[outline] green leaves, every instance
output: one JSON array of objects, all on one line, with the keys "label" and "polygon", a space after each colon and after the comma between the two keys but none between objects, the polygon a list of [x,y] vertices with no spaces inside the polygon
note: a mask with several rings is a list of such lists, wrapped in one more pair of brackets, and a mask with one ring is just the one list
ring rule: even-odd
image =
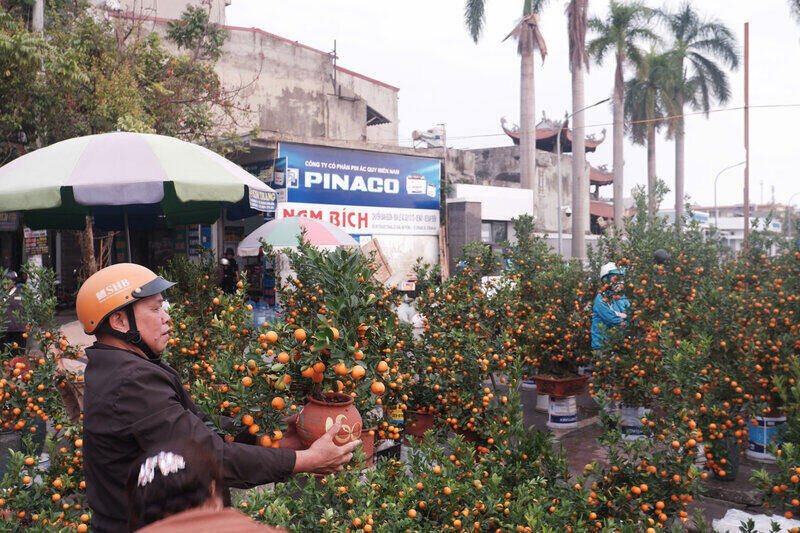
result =
[{"label": "green leaves", "polygon": [[48,2],[45,31],[46,39],[27,30],[28,9],[10,8],[0,11],[0,92],[4,97],[0,103],[0,165],[35,147],[34,142],[49,144],[68,138],[119,129],[176,136],[192,141],[201,139],[211,144],[216,136],[224,136],[238,119],[240,112],[232,96],[236,90],[225,91],[214,69],[227,35],[223,28],[210,23],[204,9],[190,6],[180,21],[171,23],[166,38],[178,46],[178,54],[171,53],[164,42],[141,21],[131,18],[95,19],[87,2]]}]

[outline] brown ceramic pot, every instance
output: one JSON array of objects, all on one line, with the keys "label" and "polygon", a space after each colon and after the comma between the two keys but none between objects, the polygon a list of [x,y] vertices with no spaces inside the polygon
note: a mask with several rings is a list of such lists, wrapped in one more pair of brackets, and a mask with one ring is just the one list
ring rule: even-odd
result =
[{"label": "brown ceramic pot", "polygon": [[[362,443],[362,448],[364,453],[366,457],[366,466],[374,466],[375,439],[374,432],[376,429],[377,428],[371,428],[369,429],[363,429],[360,436]],[[370,435],[370,430],[374,433]]]},{"label": "brown ceramic pot", "polygon": [[434,425],[434,415],[423,411],[407,411],[407,419],[405,427],[405,432],[418,438],[422,438],[427,430],[432,428]]},{"label": "brown ceramic pot", "polygon": [[541,395],[548,395],[552,398],[561,399],[571,396],[578,396],[585,392],[590,376],[580,376],[565,378],[554,378],[535,375],[533,378],[537,386],[537,393]]},{"label": "brown ceramic pot", "polygon": [[463,437],[464,441],[472,444],[480,442],[477,434],[473,430],[467,429],[463,429],[459,428],[454,430],[454,434],[455,433]]},{"label": "brown ceramic pot", "polygon": [[323,395],[324,401],[313,398],[309,398],[309,403],[304,406],[296,421],[296,427],[299,438],[306,448],[328,431],[336,421],[342,420],[341,430],[334,437],[334,442],[340,446],[360,438],[362,430],[362,418],[353,404],[353,398],[347,394],[330,392]]}]

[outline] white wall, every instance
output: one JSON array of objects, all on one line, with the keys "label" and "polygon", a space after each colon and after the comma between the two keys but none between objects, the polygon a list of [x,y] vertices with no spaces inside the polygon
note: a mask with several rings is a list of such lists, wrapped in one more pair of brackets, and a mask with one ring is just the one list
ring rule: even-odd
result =
[{"label": "white wall", "polygon": [[450,200],[461,200],[481,203],[481,216],[482,220],[508,221],[523,214],[533,214],[533,197],[531,189],[526,189],[466,184],[455,184]]}]

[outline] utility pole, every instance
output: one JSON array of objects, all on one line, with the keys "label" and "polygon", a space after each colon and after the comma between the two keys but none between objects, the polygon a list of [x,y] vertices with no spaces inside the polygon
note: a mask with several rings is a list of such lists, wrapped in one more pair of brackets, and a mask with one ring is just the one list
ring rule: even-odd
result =
[{"label": "utility pole", "polygon": [[[440,259],[442,280],[446,280],[449,276],[449,234],[448,230],[449,226],[447,200],[445,199],[445,203],[443,211],[444,217],[443,223],[440,223],[439,240],[439,255]],[[442,174],[440,177],[440,199],[441,197],[441,191],[445,185],[445,181],[450,182],[447,173],[447,143],[446,124],[441,122],[442,132],[443,153]]]},{"label": "utility pole", "polygon": [[750,159],[749,148],[749,22],[744,22],[744,101],[744,134],[745,160],[743,201],[744,215],[744,247],[749,247],[750,219],[749,180]]}]

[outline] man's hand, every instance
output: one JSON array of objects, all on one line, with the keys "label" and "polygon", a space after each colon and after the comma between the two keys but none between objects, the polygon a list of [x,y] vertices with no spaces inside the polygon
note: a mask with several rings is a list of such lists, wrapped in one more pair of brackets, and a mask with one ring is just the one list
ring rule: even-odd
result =
[{"label": "man's hand", "polygon": [[308,449],[297,451],[295,465],[293,473],[299,473],[303,472],[325,474],[341,471],[344,465],[352,459],[352,451],[361,443],[360,439],[337,447],[332,438],[338,433],[341,427],[341,421],[337,421],[325,434],[313,443]]}]

